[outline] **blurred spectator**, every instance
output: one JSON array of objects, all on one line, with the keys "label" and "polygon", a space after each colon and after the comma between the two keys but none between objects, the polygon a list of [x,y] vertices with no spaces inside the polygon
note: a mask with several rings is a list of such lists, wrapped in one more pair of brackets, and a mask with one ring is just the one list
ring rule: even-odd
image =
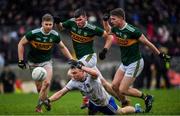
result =
[{"label": "blurred spectator", "polygon": [[22,93],[23,92],[22,87],[22,81],[20,79],[16,79],[15,84],[15,93]]},{"label": "blurred spectator", "polygon": [[151,16],[148,17],[147,30],[147,35],[148,39],[152,42],[154,42],[154,39],[153,41],[155,34],[154,30],[155,32],[154,28],[155,28],[153,23],[152,18]]},{"label": "blurred spectator", "polygon": [[141,46],[142,48],[140,49],[143,49],[141,53],[142,53],[142,56],[144,60],[144,67],[142,72],[137,78],[135,81],[134,86],[136,88],[142,88],[147,87],[145,88],[150,89],[151,87],[152,75],[151,68],[150,68],[153,63],[153,56],[152,52],[150,52],[149,48],[146,46]]},{"label": "blurred spectator", "polygon": [[0,52],[0,69],[4,67],[5,62],[3,54]]},{"label": "blurred spectator", "polygon": [[[160,85],[162,85],[161,78],[163,78],[165,82],[165,86],[166,88],[170,88],[171,87],[168,75],[167,71],[168,73],[169,66],[170,64],[165,63],[165,62],[157,57],[152,58],[155,60],[153,62],[155,63],[156,73],[156,88],[159,89],[163,86]],[[161,51],[165,51],[163,52],[167,53],[167,49],[165,48],[161,48]]]},{"label": "blurred spectator", "polygon": [[160,27],[158,27],[158,38],[160,42],[161,44],[162,42],[162,44],[167,42],[169,38],[169,31],[165,25],[164,25]]},{"label": "blurred spectator", "polygon": [[6,65],[3,70],[0,76],[0,84],[1,90],[0,88],[2,94],[3,93],[9,93],[14,92],[15,88],[15,86],[16,76],[14,72],[12,72],[12,71],[8,65]]}]

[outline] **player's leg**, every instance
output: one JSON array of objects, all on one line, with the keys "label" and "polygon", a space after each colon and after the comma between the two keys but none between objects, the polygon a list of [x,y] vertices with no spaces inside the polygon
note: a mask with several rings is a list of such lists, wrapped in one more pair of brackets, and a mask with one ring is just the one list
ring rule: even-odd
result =
[{"label": "player's leg", "polygon": [[[41,106],[43,103],[39,98],[38,101],[37,105],[35,109],[35,112],[43,112]],[[35,81],[36,88],[38,93],[40,93],[40,91],[42,87],[42,82],[40,81]]]},{"label": "player's leg", "polygon": [[142,92],[137,89],[133,88],[130,88],[130,87],[133,83],[135,80],[135,78],[127,76],[126,76],[122,79],[119,89],[120,94],[131,96],[136,97],[140,97],[142,94]]},{"label": "player's leg", "polygon": [[128,65],[129,66],[124,66],[125,70],[126,68],[125,73],[123,79],[121,81],[121,85],[120,83],[119,89],[120,93],[126,95],[137,97],[140,97],[142,94],[143,93],[138,90],[134,88],[130,88],[130,87],[134,82],[136,78],[141,72],[143,68],[144,64],[143,59],[142,59],[140,60],[139,60]]},{"label": "player's leg", "polygon": [[125,72],[124,65],[123,67],[122,63],[116,72],[114,78],[112,82],[112,88],[115,92],[117,94],[117,98],[121,101],[122,107],[124,107],[130,105],[130,101],[123,95],[119,93],[119,87],[122,80],[124,76]]},{"label": "player's leg", "polygon": [[96,114],[98,111],[98,106],[95,106],[93,103],[89,102],[88,109],[88,115],[96,115]]},{"label": "player's leg", "polygon": [[[35,81],[36,89],[39,94],[40,91],[42,86],[42,82],[40,81]],[[37,67],[38,67],[38,65],[31,62],[28,62],[28,65],[31,73],[32,73],[33,69]]]},{"label": "player's leg", "polygon": [[109,100],[109,103],[105,106],[100,106],[98,107],[98,111],[99,111],[106,115],[113,115],[117,114],[118,106],[115,102],[114,98],[112,96]]},{"label": "player's leg", "polygon": [[146,95],[142,92],[137,89],[129,87],[134,83],[134,82],[136,78],[141,72],[143,68],[144,64],[143,59],[141,59],[133,63],[128,66],[127,65],[127,69],[124,77],[121,82],[119,89],[119,92],[122,94],[130,96],[142,98],[145,102],[146,108],[146,112],[149,112],[151,110],[152,106],[153,97],[150,95]]},{"label": "player's leg", "polygon": [[[35,112],[43,112],[41,107],[39,106],[41,106],[43,102],[39,99],[38,98],[38,102],[37,105],[35,109]],[[38,93],[40,93],[42,86],[42,81],[35,81],[36,88]],[[30,62],[28,62],[28,64],[31,74],[34,68],[39,66],[40,65]]]},{"label": "player's leg", "polygon": [[135,113],[136,112],[134,107],[132,106],[126,106],[122,108],[119,107],[117,111],[117,114],[121,114],[119,115],[126,114]]},{"label": "player's leg", "polygon": [[[50,62],[46,62],[46,64],[44,66],[45,70],[46,68],[47,73],[47,77],[46,78],[43,82],[39,97],[40,100],[45,101],[47,98],[50,85],[50,83],[52,79],[53,72],[52,67],[52,63]],[[51,108],[50,104],[44,104],[46,109],[49,111]]]},{"label": "player's leg", "polygon": [[101,82],[103,86],[106,90],[107,92],[113,96],[118,100],[122,102],[120,103],[127,103],[125,104],[121,104],[124,106],[131,104],[129,102],[125,97],[126,96],[120,95],[119,95],[113,90],[112,85],[112,84],[107,81],[102,75],[98,68],[95,66],[94,68],[100,75]]},{"label": "player's leg", "polygon": [[108,93],[115,97],[119,100],[118,96],[117,95],[113,89],[112,90],[112,85],[104,78],[98,68],[95,66],[94,69],[98,72],[100,76],[99,76],[102,84],[104,88],[105,88]]},{"label": "player's leg", "polygon": [[130,87],[135,80],[135,78],[129,77],[124,77],[122,81],[119,89],[121,94],[122,94],[130,96],[142,98],[145,102],[146,107],[145,111],[148,112],[150,111],[152,107],[153,97],[151,95],[147,95],[144,93],[135,88],[132,88]]}]

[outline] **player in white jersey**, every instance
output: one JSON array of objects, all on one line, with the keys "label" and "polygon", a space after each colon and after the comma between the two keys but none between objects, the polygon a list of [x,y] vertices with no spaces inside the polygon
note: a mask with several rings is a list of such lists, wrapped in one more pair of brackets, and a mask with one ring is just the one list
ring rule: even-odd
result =
[{"label": "player in white jersey", "polygon": [[51,96],[48,100],[44,101],[44,103],[46,103],[51,104],[49,103],[59,99],[71,90],[76,89],[80,90],[82,94],[83,94],[89,98],[89,107],[88,105],[89,112],[88,110],[89,115],[92,115],[98,112],[100,112],[107,115],[124,114],[133,113],[138,112],[143,110],[139,109],[136,109],[132,106],[127,106],[123,108],[120,108],[115,102],[114,98],[110,95],[108,93],[104,88],[101,82],[99,77],[100,77],[98,72],[95,69],[84,66],[83,65],[81,62],[77,62],[76,64],[72,64],[71,68],[68,72],[68,76],[72,77],[71,78],[71,79],[64,88],[60,90]]}]

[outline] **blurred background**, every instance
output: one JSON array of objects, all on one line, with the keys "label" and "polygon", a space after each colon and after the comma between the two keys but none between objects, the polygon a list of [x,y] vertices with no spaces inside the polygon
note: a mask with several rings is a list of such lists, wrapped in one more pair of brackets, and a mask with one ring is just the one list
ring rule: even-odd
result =
[{"label": "blurred background", "polygon": [[[106,0],[102,2],[102,0],[28,0],[0,0],[0,63],[0,93],[13,92],[19,93],[20,92],[36,92],[35,87],[31,78],[30,70],[20,70],[17,65],[18,60],[17,49],[17,45],[22,36],[28,31],[41,26],[41,16],[45,13],[50,13],[56,16],[60,16],[63,21],[73,17],[74,10],[83,6],[86,10],[88,14],[88,20],[98,26],[102,27],[102,14],[115,8],[120,7],[124,9],[126,13],[126,18],[127,22],[136,26],[141,29],[148,39],[162,51],[168,54],[172,57],[170,64],[165,64],[146,47],[142,44],[140,47],[145,62],[145,66],[143,71],[134,84],[134,87],[139,88],[155,89],[168,88],[180,88],[180,6],[180,0]],[[61,88],[69,80],[66,75],[68,67],[67,60],[60,52],[57,46],[55,46],[53,51],[54,71],[54,75],[51,88],[52,91]],[[108,53],[107,58],[103,61],[98,60],[98,66],[105,78],[111,82],[115,72],[121,63],[119,46],[118,48],[114,43]],[[68,32],[60,32],[63,41],[71,52],[74,55],[74,51],[72,47],[71,39]],[[104,42],[103,38],[95,37],[94,48],[97,53],[103,48]],[[27,47],[26,51],[28,51]]]}]

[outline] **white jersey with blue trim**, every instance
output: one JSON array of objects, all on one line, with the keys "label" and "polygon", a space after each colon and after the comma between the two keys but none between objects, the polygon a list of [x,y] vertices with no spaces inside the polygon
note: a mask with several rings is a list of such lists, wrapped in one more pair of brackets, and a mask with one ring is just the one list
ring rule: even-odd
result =
[{"label": "white jersey with blue trim", "polygon": [[68,82],[66,86],[68,90],[76,89],[80,90],[82,94],[88,97],[91,102],[98,106],[106,106],[109,102],[110,97],[111,97],[106,91],[102,85],[99,77],[96,79],[92,78],[91,75],[88,74],[84,77],[86,78],[83,82],[74,80],[75,79],[72,79]]}]

